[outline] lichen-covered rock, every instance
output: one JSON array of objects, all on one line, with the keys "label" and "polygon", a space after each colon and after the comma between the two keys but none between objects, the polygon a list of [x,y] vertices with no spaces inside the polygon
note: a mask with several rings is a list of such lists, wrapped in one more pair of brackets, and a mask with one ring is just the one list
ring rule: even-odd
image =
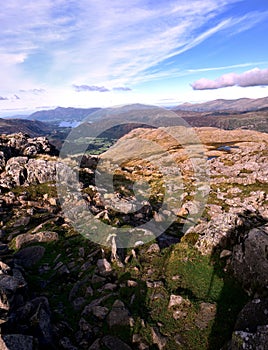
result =
[{"label": "lichen-covered rock", "polygon": [[244,225],[244,220],[236,214],[230,213],[232,214],[226,213],[215,216],[210,222],[206,223],[202,223],[198,225],[194,228],[189,230],[192,230],[200,235],[199,236],[195,246],[201,253],[207,255],[213,253],[214,249],[220,246],[224,248],[233,237],[238,229]]},{"label": "lichen-covered rock", "polygon": [[45,160],[39,159],[29,159],[29,160],[26,166],[26,170],[28,175],[27,178],[27,182],[28,184],[41,183],[51,182],[56,180],[56,162],[52,161]]},{"label": "lichen-covered rock", "polygon": [[13,157],[8,160],[5,168],[5,172],[8,178],[9,176],[13,179],[12,180],[16,186],[19,186],[25,183],[27,179],[27,171],[25,167],[28,161],[28,157],[23,157],[19,156],[21,157]]},{"label": "lichen-covered rock", "polygon": [[234,330],[230,344],[229,348],[232,350],[266,350],[268,342],[268,321],[267,317],[268,313],[268,299],[266,298],[262,299],[256,298],[246,304],[239,314],[235,325]]},{"label": "lichen-covered rock", "polygon": [[267,349],[268,339],[268,325],[264,325],[266,326],[258,326],[256,332],[250,333],[252,332],[242,331],[235,331],[233,334],[231,344],[231,350],[265,350]]}]

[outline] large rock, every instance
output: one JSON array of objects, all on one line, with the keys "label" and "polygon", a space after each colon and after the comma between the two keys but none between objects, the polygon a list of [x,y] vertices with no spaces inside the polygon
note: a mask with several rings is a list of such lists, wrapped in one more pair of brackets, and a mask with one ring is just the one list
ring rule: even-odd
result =
[{"label": "large rock", "polygon": [[248,303],[246,305],[239,314],[236,322],[234,331],[232,336],[231,345],[231,350],[252,350],[254,349],[263,350],[267,349],[268,339],[268,321],[267,317],[268,311],[268,298],[264,299],[254,299]]},{"label": "large rock", "polygon": [[14,256],[18,264],[26,268],[28,268],[34,265],[40,261],[44,255],[46,249],[42,246],[32,246],[30,247],[26,247],[17,252]]},{"label": "large rock", "polygon": [[30,322],[31,320],[31,324],[35,325],[35,330],[38,335],[38,339],[40,343],[41,344],[48,347],[52,345],[53,343],[53,339],[52,328],[49,310],[41,304],[40,305],[35,314],[31,317]]},{"label": "large rock", "polygon": [[257,328],[256,332],[250,333],[252,332],[242,331],[235,331],[233,334],[231,344],[231,350],[265,350],[267,349],[268,339],[268,325],[258,327]]},{"label": "large rock", "polygon": [[97,261],[97,265],[100,275],[105,276],[109,275],[110,273],[111,275],[112,269],[111,264],[104,258],[105,259],[100,259]]},{"label": "large rock", "polygon": [[59,238],[57,233],[52,231],[42,231],[44,232],[39,232],[34,234],[28,233],[18,235],[15,239],[15,244],[17,249],[19,249],[24,245],[30,244],[36,242],[44,243],[53,241],[57,241]]},{"label": "large rock", "polygon": [[220,214],[212,218],[209,222],[205,222],[191,228],[186,232],[185,237],[189,234],[195,233],[199,235],[198,239],[195,246],[201,253],[206,255],[214,253],[215,249],[223,249],[230,245],[232,246],[244,240],[247,234],[250,229],[261,225],[264,223],[264,219],[256,213],[239,209],[239,211]]},{"label": "large rock", "polygon": [[30,159],[27,157],[17,156],[19,157],[13,157],[8,160],[5,167],[5,172],[4,174],[8,181],[9,177],[13,183],[13,186],[20,186],[26,184],[35,184],[42,183],[51,182],[56,180],[56,162],[40,159]]},{"label": "large rock", "polygon": [[[244,225],[244,220],[236,214],[225,213],[215,216],[210,222],[206,223],[202,223],[193,228],[189,228],[189,232],[195,232],[199,234],[199,237],[195,245],[196,248],[203,254],[209,254],[213,253],[214,249],[220,246],[224,249],[230,241],[235,235],[238,229]],[[187,237],[188,232],[186,232]]]},{"label": "large rock", "polygon": [[261,293],[266,290],[268,283],[268,262],[267,258],[268,250],[267,251],[268,243],[268,225],[265,225],[258,228],[254,228],[250,230],[243,241],[239,244],[234,246],[233,253],[231,263],[234,273],[236,277],[243,285],[249,292],[253,293],[257,291]]},{"label": "large rock", "polygon": [[235,325],[235,330],[238,331],[242,331],[255,332],[259,326],[264,326],[268,324],[268,298],[262,299],[256,298],[246,304],[239,314]]},{"label": "large rock", "polygon": [[111,328],[115,326],[130,326],[131,322],[131,318],[130,317],[129,312],[126,308],[123,302],[119,300],[116,300],[113,305],[111,310],[107,317],[107,322],[109,327]]},{"label": "large rock", "polygon": [[22,276],[17,276],[20,278],[16,278],[15,276],[4,275],[0,275],[0,309],[2,310],[9,311],[12,302],[14,301],[17,290],[26,286],[26,283]]},{"label": "large rock", "polygon": [[40,159],[29,159],[26,168],[28,176],[27,177],[27,183],[31,184],[32,183],[43,183],[55,181],[56,177],[56,162],[52,161],[48,161]]},{"label": "large rock", "polygon": [[106,347],[107,349],[112,350],[132,350],[131,347],[118,338],[114,336],[108,335],[102,338],[102,342]]},{"label": "large rock", "polygon": [[268,339],[268,297],[263,299],[254,299],[246,304],[239,314],[235,325],[229,349],[233,350],[263,350],[267,349]]},{"label": "large rock", "polygon": [[11,177],[13,182],[15,186],[19,186],[24,184],[26,182],[27,178],[27,172],[26,167],[25,167],[28,161],[28,157],[11,157],[7,162],[5,169],[7,177]]},{"label": "large rock", "polygon": [[34,338],[31,336],[19,334],[11,334],[7,335],[0,335],[0,349],[3,350],[33,350],[38,348],[34,346]]}]

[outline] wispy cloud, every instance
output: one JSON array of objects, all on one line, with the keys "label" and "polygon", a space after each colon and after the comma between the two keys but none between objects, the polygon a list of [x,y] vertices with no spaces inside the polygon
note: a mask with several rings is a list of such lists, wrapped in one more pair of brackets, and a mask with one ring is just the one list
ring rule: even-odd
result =
[{"label": "wispy cloud", "polygon": [[4,101],[9,99],[8,98],[0,96],[0,101]]},{"label": "wispy cloud", "polygon": [[235,86],[245,87],[260,86],[268,86],[268,69],[262,69],[256,68],[245,72],[241,74],[232,73],[226,74],[221,76],[215,80],[211,80],[204,78],[198,80],[191,84],[192,88],[195,90],[218,89],[221,88]]},{"label": "wispy cloud", "polygon": [[85,85],[73,85],[73,89],[74,88],[76,92],[93,91],[102,92],[106,92],[110,91],[110,90],[103,86],[97,86],[93,85],[91,86],[87,85],[83,84]]},{"label": "wispy cloud", "polygon": [[213,71],[220,71],[227,70],[235,68],[253,67],[259,65],[263,65],[263,64],[267,65],[268,63],[268,61],[265,61],[261,62],[250,62],[238,64],[224,66],[214,67],[206,67],[202,68],[188,69],[187,72],[190,73],[208,72]]},{"label": "wispy cloud", "polygon": [[116,91],[123,91],[127,92],[128,91],[132,91],[132,89],[128,87],[114,87],[113,90]]},{"label": "wispy cloud", "polygon": [[46,91],[45,89],[39,88],[33,88],[35,89],[30,89],[26,90],[22,89],[19,90],[20,93],[30,93],[36,95],[44,94]]},{"label": "wispy cloud", "polygon": [[[241,0],[222,0],[160,1],[151,6],[144,0],[117,0],[113,1],[103,0],[98,1],[92,0],[71,1],[61,0],[30,0],[26,2],[22,0],[12,0],[1,3],[0,21],[1,25],[0,50],[0,64],[5,63],[12,72],[13,77],[19,73],[26,79],[32,79],[33,83],[41,80],[48,85],[71,85],[74,80],[78,86],[85,85],[88,80],[95,81],[97,86],[123,86],[150,79],[152,74],[148,71],[165,60],[180,54],[198,45],[211,36],[222,30],[232,29],[229,34],[249,28],[265,18],[268,14],[256,12],[238,17],[231,17],[223,14],[227,7]],[[17,68],[12,71],[11,66]]]}]

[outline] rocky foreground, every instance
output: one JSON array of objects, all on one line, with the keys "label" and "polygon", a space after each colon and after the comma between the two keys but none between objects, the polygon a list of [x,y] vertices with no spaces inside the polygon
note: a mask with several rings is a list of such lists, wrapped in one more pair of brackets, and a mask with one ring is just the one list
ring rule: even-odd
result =
[{"label": "rocky foreground", "polygon": [[[116,240],[112,240],[111,249],[97,244],[89,240],[92,228],[88,228],[89,233],[83,236],[73,228],[72,222],[80,213],[76,211],[81,203],[69,192],[60,204],[56,188],[57,152],[44,137],[30,138],[22,134],[4,135],[0,137],[0,213],[1,217],[0,246],[0,317],[1,329],[0,348],[13,350],[50,349],[85,350],[174,349],[233,349],[266,349],[268,341],[268,206],[267,191],[268,187],[267,134],[244,130],[224,131],[212,128],[199,128],[196,132],[203,146],[209,182],[197,184],[190,162],[182,148],[165,136],[165,127],[155,130],[141,129],[133,130],[102,156],[107,166],[112,159],[122,160],[131,146],[133,150],[140,137],[156,142],[174,155],[182,175],[183,183],[172,189],[180,198],[181,207],[164,210],[167,216],[176,215],[176,220],[164,233],[156,238],[148,230],[143,233],[152,238],[127,249],[118,248]],[[135,208],[133,183],[141,178],[151,185],[150,198],[139,211],[121,215],[106,205],[94,180],[94,172],[99,160],[97,156],[83,155],[79,170],[82,200],[92,214],[107,225],[132,228],[153,218],[161,220],[159,210],[163,202],[164,182],[160,169],[153,165],[159,161],[155,152],[146,150],[146,157],[140,151],[136,158],[124,163],[117,173],[114,195],[106,193],[104,197],[114,205],[120,201],[126,211]],[[195,216],[199,209],[198,198],[206,198],[202,217]],[[67,217],[62,209],[66,205],[75,209]],[[196,225],[187,228],[186,223],[196,218]],[[196,160],[201,149],[194,149]],[[196,197],[197,192],[203,196]]]}]

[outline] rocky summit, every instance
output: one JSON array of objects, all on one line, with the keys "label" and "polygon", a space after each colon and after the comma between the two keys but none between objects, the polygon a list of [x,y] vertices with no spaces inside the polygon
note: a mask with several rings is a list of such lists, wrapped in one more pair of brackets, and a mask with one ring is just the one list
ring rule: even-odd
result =
[{"label": "rocky summit", "polygon": [[[0,330],[0,348],[14,350],[60,349],[71,350],[154,350],[203,350],[234,350],[267,349],[268,339],[268,168],[267,157],[268,134],[246,130],[225,131],[214,128],[195,128],[193,138],[188,128],[173,127],[153,129],[135,129],[123,137],[106,152],[98,156],[88,154],[59,158],[56,150],[45,137],[30,137],[22,133],[0,136]],[[122,245],[114,233],[116,228],[125,229],[127,238],[139,230],[139,234],[127,247]],[[113,187],[111,193],[103,188],[105,181],[96,181],[101,169],[105,175],[113,170]],[[153,220],[158,230],[165,220],[170,223],[156,234],[148,223]],[[103,225],[94,227],[93,220],[87,223],[88,214]],[[101,231],[99,227],[108,227],[110,235]],[[96,227],[102,240],[96,242]],[[79,186],[73,190],[74,178]],[[135,182],[145,185],[136,189]],[[119,166],[112,168],[115,160]]]}]

